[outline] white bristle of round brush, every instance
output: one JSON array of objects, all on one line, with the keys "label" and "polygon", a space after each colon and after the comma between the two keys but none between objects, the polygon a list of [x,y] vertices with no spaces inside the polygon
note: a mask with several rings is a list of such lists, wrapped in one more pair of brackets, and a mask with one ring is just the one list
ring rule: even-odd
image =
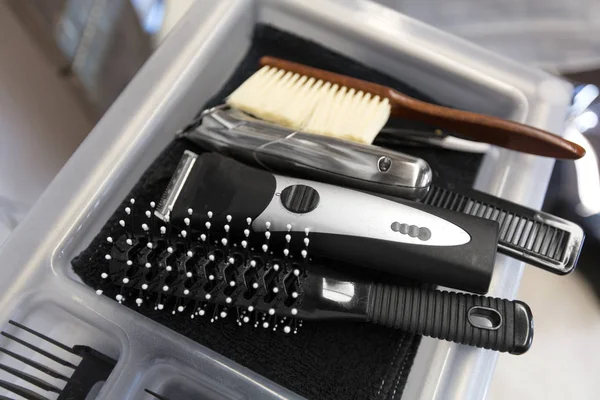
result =
[{"label": "white bristle of round brush", "polygon": [[335,84],[289,72],[272,67],[264,66],[247,80],[226,99],[228,105],[250,113],[262,119],[294,129],[350,140],[361,143],[371,144],[390,116],[391,107],[388,99],[373,95]]}]

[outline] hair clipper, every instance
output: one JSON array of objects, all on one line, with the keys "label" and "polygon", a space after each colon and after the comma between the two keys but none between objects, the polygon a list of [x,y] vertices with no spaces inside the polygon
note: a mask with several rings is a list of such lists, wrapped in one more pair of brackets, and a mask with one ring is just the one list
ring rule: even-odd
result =
[{"label": "hair clipper", "polygon": [[[317,182],[278,175],[254,168],[214,153],[206,153],[200,156],[188,150],[184,154],[155,212],[160,219],[176,224],[184,220],[196,227],[206,225],[209,240],[225,240],[229,232],[245,231],[247,236],[258,234],[268,239],[277,237],[305,245],[307,250],[301,253],[306,258],[309,249],[311,255],[459,289],[482,293],[487,292],[493,271],[498,235],[497,223],[455,212],[408,201],[395,201],[361,192]],[[211,218],[217,219],[228,220],[226,227],[211,226]],[[269,251],[269,246],[265,243],[262,250]]]}]

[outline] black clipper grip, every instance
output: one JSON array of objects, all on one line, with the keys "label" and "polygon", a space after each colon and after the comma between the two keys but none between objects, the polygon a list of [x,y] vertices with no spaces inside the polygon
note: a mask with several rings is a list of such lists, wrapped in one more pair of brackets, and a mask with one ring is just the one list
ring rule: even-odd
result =
[{"label": "black clipper grip", "polygon": [[367,317],[369,321],[392,328],[472,346],[515,354],[522,354],[529,349],[533,336],[533,320],[530,308],[524,302],[453,292],[429,290],[419,288],[403,287],[381,284],[372,284],[367,309]]}]

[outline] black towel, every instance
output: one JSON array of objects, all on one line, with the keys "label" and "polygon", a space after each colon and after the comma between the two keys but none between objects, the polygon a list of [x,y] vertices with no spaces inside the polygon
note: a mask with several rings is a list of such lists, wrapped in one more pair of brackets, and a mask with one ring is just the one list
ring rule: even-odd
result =
[{"label": "black towel", "polygon": [[[400,399],[421,337],[365,323],[337,322],[321,322],[305,323],[296,335],[287,335],[247,326],[239,327],[233,320],[221,321],[212,324],[206,319],[184,317],[147,308],[134,307],[136,311],[206,346],[287,388],[309,399]],[[271,55],[391,86],[414,97],[429,101],[433,100],[405,84],[381,74],[319,45],[267,26],[258,26],[254,32],[253,43],[234,75],[208,105],[199,105],[199,110],[222,103],[225,97],[255,71],[261,56]],[[427,160],[435,171],[435,178],[461,186],[470,186],[480,161],[481,156],[443,150],[406,147],[399,150],[419,156]],[[192,146],[184,141],[176,141],[167,147],[149,168],[127,198],[135,197],[138,204],[148,204],[159,199],[184,149]],[[98,272],[105,261],[103,257],[109,247],[104,238],[110,234],[123,214],[125,199],[123,204],[108,222],[93,242],[72,262],[74,270],[92,289],[99,286],[101,279]],[[114,298],[115,294],[105,290],[105,294]]]}]

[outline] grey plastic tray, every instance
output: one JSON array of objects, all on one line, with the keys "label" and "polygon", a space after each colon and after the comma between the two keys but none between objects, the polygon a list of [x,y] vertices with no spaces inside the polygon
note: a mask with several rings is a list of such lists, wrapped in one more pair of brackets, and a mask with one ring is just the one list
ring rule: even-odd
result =
[{"label": "grey plastic tray", "polygon": [[[100,393],[98,399],[148,399],[142,389],[149,388],[177,398],[220,399],[295,399],[299,396],[204,347],[108,299],[96,295],[73,275],[69,261],[87,246],[158,153],[227,79],[249,46],[252,29],[257,22],[266,22],[313,40],[409,83],[440,101],[450,102],[462,108],[489,113],[560,133],[571,94],[571,86],[547,74],[521,66],[371,2],[325,0],[313,1],[291,0],[224,0],[195,2],[184,19],[148,61],[50,185],[32,211],[1,248],[0,319],[9,332],[7,321],[12,318],[67,344],[88,344],[119,361]],[[404,395],[406,399],[483,398],[492,376],[497,353],[424,338]],[[486,156],[475,185],[480,189],[535,208],[541,204],[554,161],[493,148]],[[490,295],[512,298],[516,293],[524,264],[499,255]],[[23,366],[0,354],[1,362],[20,368]],[[15,345],[2,337],[0,345],[10,349]],[[0,379],[16,382],[15,378],[0,372]],[[19,348],[20,353],[40,358]],[[28,368],[24,371],[36,375],[37,371]]]}]

